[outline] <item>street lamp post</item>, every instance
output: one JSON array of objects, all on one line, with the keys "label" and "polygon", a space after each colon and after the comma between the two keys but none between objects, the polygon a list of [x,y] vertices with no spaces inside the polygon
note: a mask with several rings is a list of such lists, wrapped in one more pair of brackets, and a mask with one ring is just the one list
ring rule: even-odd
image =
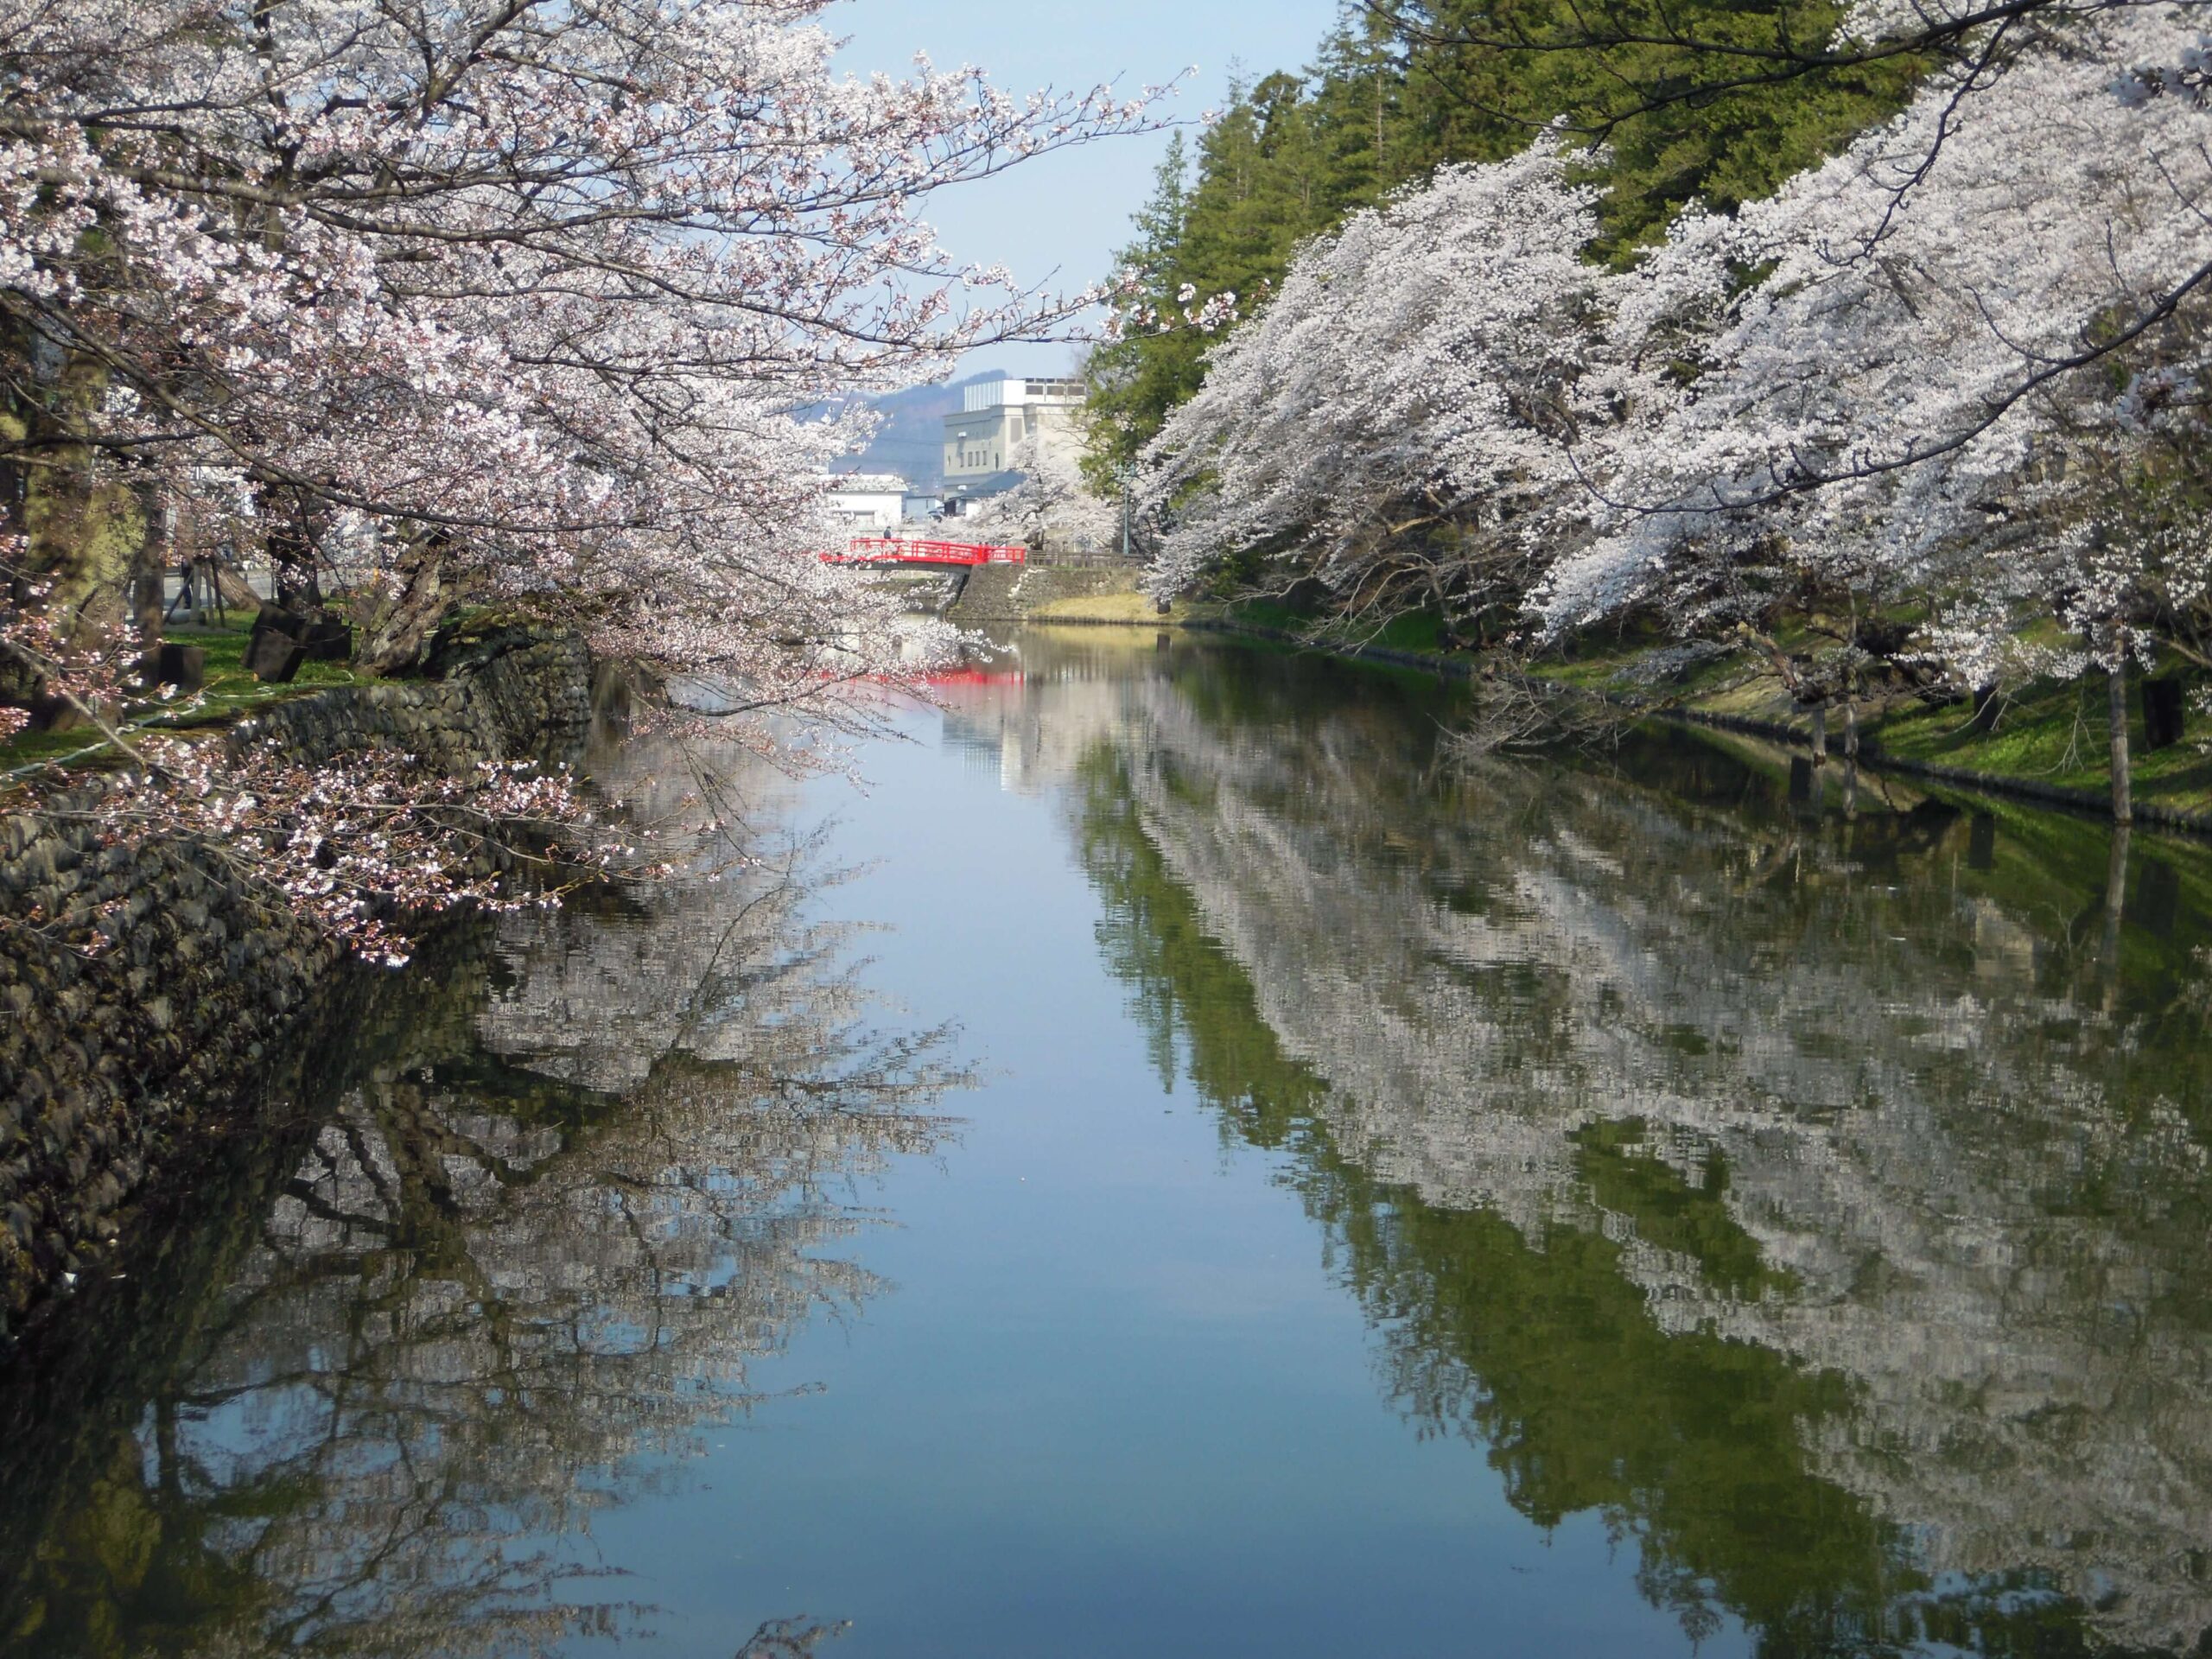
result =
[{"label": "street lamp post", "polygon": [[1122,556],[1125,564],[1132,562],[1133,515],[1132,496],[1135,468],[1134,463],[1124,461],[1117,470],[1122,493]]}]

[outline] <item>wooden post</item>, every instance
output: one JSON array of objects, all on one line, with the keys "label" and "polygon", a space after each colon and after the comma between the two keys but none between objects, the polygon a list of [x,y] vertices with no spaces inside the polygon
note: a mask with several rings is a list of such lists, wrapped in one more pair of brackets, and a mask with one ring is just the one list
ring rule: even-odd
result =
[{"label": "wooden post", "polygon": [[2108,708],[2112,805],[2113,822],[2123,826],[2133,823],[2131,760],[2130,756],[2124,636],[2115,636],[2116,660],[2108,675]]}]

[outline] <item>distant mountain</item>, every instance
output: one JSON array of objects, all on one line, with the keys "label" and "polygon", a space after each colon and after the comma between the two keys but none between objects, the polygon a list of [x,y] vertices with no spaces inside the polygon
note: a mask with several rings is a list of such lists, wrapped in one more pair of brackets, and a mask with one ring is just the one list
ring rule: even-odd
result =
[{"label": "distant mountain", "polygon": [[945,416],[959,412],[964,405],[964,389],[969,385],[1009,378],[1002,371],[992,370],[947,385],[913,387],[870,400],[871,406],[883,414],[883,424],[867,449],[835,465],[838,472],[893,472],[904,476],[917,490],[936,490],[943,482],[943,422]]}]

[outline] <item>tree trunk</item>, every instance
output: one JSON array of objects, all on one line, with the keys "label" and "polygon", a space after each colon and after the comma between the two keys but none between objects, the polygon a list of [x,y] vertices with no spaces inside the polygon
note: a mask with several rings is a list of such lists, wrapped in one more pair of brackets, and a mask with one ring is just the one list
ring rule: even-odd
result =
[{"label": "tree trunk", "polygon": [[[0,407],[0,435],[22,445],[22,461],[12,468],[8,529],[24,537],[10,602],[25,604],[34,584],[46,589],[41,607],[55,621],[67,648],[104,652],[118,649],[132,615],[131,593],[148,528],[148,515],[134,484],[98,463],[82,433],[108,391],[108,372],[95,359],[32,342],[40,348],[27,354],[39,370],[35,385],[17,390]],[[0,664],[0,701],[29,706],[37,720],[72,721],[74,713],[48,695],[42,673],[29,661],[12,658]]]},{"label": "tree trunk", "polygon": [[395,565],[365,597],[356,638],[355,664],[368,672],[381,674],[404,672],[421,665],[431,634],[448,612],[452,596],[447,582],[442,546],[435,543],[410,544]]},{"label": "tree trunk", "polygon": [[[0,534],[10,543],[27,534],[29,483],[29,468],[15,460],[0,460]],[[6,652],[0,652],[0,706],[27,704],[35,693],[36,686],[28,666]],[[26,572],[10,557],[0,575],[0,613],[13,615],[29,602],[29,585]],[[0,388],[0,438],[20,443],[29,431],[29,412],[17,395]]]},{"label": "tree trunk", "polygon": [[259,493],[260,505],[266,520],[266,549],[271,563],[272,594],[275,603],[282,608],[312,620],[321,620],[325,607],[319,581],[317,530],[311,506],[297,489],[279,490],[265,488]]},{"label": "tree trunk", "polygon": [[137,548],[131,587],[130,608],[141,644],[149,649],[159,643],[164,622],[167,573],[175,561],[169,515],[160,489],[150,486],[143,493],[142,502],[147,529]]},{"label": "tree trunk", "polygon": [[1823,703],[1815,707],[1811,713],[1811,725],[1810,745],[1814,764],[1817,766],[1825,766],[1827,759],[1827,706]]},{"label": "tree trunk", "polygon": [[2133,822],[2132,783],[2125,658],[2121,658],[2108,673],[2108,704],[2112,810],[2114,822],[2124,826]]},{"label": "tree trunk", "polygon": [[81,430],[106,394],[109,378],[104,366],[85,356],[72,354],[64,359],[48,391],[46,405],[20,402],[10,411],[10,427],[20,425],[33,464],[26,467],[21,524],[28,542],[24,559],[29,576],[52,584],[46,608],[68,623],[66,636],[71,645],[93,649],[112,642],[130,615],[129,594],[147,536],[149,515],[134,484],[99,467]]},{"label": "tree trunk", "polygon": [[142,491],[141,499],[147,528],[134,560],[128,597],[130,625],[143,655],[141,677],[149,689],[158,683],[160,646],[165,626],[166,575],[173,561],[171,526],[161,489],[151,485]]}]

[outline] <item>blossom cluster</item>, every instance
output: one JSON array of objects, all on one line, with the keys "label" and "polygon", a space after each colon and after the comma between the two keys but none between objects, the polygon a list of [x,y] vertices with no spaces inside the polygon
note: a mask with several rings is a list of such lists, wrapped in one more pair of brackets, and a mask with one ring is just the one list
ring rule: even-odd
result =
[{"label": "blossom cluster", "polygon": [[1109,343],[1140,334],[1166,334],[1186,329],[1207,335],[1218,334],[1243,320],[1243,309],[1238,296],[1233,289],[1203,297],[1194,283],[1180,284],[1172,306],[1156,305],[1144,299],[1141,276],[1135,271],[1123,271],[1108,291],[1113,308],[1106,314],[1102,333]]},{"label": "blossom cluster", "polygon": [[[1449,168],[1304,252],[1273,305],[1211,354],[1207,385],[1149,448],[1142,504],[1162,533],[1153,581],[1166,590],[1203,580],[1228,551],[1268,556],[1285,577],[1319,578],[1351,612],[1384,603],[1505,616],[1554,635],[1638,610],[1689,636],[1752,625],[1784,601],[1916,616],[1911,634],[1885,647],[1925,675],[1977,686],[2010,672],[2108,666],[2212,625],[2212,539],[2202,515],[2207,292],[2212,280],[2212,165],[2196,86],[2208,56],[2187,10],[2124,6],[2084,12],[1998,61],[1988,53],[1929,78],[1907,109],[1768,198],[1726,216],[1692,206],[1661,244],[1624,268],[1595,261],[1593,197],[1555,137],[1501,164]],[[2023,646],[2042,619],[2080,642],[2069,655]]]},{"label": "blossom cluster", "polygon": [[983,499],[960,524],[963,538],[984,543],[1024,543],[1041,549],[1057,543],[1088,551],[1110,550],[1121,534],[1120,504],[1103,499],[1089,490],[1073,447],[1047,443],[1041,428],[1033,426],[1009,455],[1010,469],[1021,474],[1012,488]]}]

